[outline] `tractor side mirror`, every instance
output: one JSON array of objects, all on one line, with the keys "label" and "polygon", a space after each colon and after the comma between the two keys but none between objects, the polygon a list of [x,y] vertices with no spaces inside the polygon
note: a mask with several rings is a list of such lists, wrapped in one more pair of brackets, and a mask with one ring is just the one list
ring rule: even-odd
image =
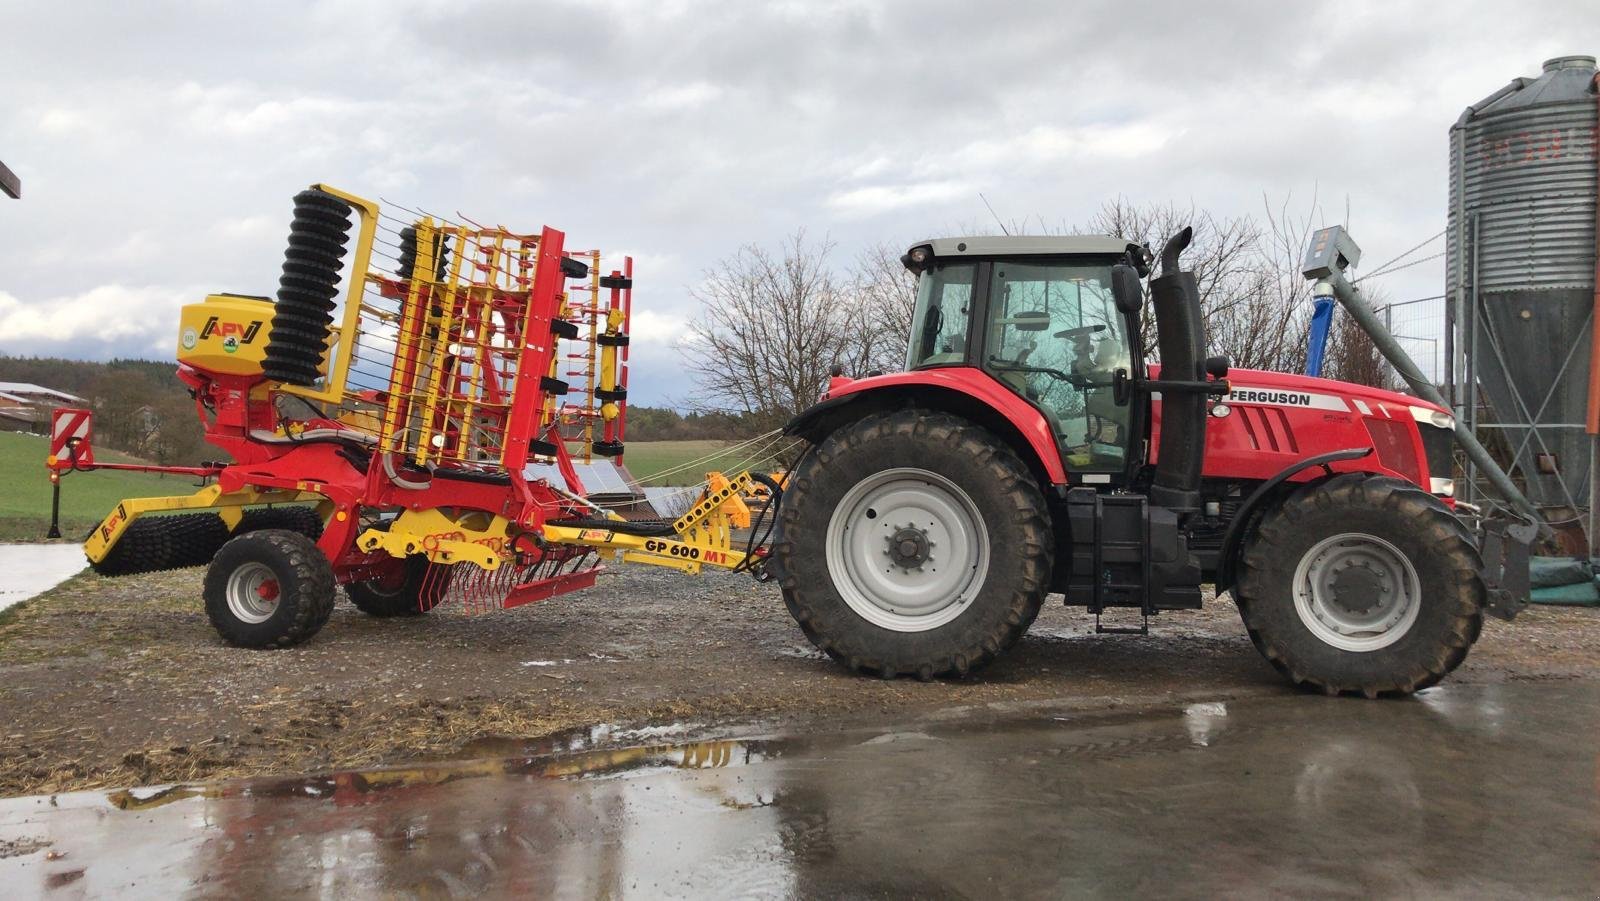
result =
[{"label": "tractor side mirror", "polygon": [[1138,316],[1143,308],[1144,303],[1143,282],[1137,271],[1131,265],[1119,264],[1112,268],[1112,294],[1118,310],[1127,315]]}]

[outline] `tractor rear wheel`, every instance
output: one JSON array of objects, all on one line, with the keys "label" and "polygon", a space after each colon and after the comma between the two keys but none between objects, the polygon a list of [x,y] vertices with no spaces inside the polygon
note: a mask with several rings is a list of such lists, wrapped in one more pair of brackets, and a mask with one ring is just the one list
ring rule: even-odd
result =
[{"label": "tractor rear wheel", "polygon": [[1044,498],[1033,476],[1010,448],[982,428],[953,415],[907,410],[870,416],[836,431],[813,450],[792,477],[781,507],[781,533],[776,548],[785,603],[812,643],[852,669],[891,678],[905,673],[927,679],[946,674],[963,674],[988,662],[1019,639],[1035,619],[1048,587],[1054,546]]},{"label": "tractor rear wheel", "polygon": [[1359,693],[1368,697],[1409,693],[1434,685],[1461,663],[1480,631],[1486,596],[1478,550],[1448,508],[1434,497],[1401,480],[1355,472],[1303,488],[1266,513],[1244,551],[1234,595],[1253,642],[1271,664],[1295,683],[1331,694]]},{"label": "tractor rear wheel", "polygon": [[441,568],[429,578],[430,563],[426,555],[414,555],[395,563],[391,572],[382,577],[345,584],[345,592],[352,604],[366,614],[381,618],[416,616],[430,611],[440,598],[448,584],[450,569]]},{"label": "tractor rear wheel", "polygon": [[203,591],[207,615],[220,635],[230,644],[251,648],[282,648],[296,645],[312,637],[327,621],[333,609],[335,581],[332,565],[311,539],[297,532],[273,529],[250,532],[233,538],[218,551],[205,575]]}]

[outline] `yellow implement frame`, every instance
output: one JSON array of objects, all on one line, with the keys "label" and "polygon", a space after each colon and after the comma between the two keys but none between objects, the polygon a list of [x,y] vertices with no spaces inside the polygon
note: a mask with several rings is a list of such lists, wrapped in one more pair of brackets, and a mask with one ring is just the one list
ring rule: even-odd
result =
[{"label": "yellow implement frame", "polygon": [[357,546],[366,552],[381,550],[397,559],[424,553],[433,563],[446,564],[469,562],[486,570],[496,570],[511,554],[510,522],[503,517],[474,513],[460,519],[449,516],[439,509],[406,510],[384,530],[372,529],[363,532],[357,539]]},{"label": "yellow implement frame", "polygon": [[[688,573],[698,573],[704,565],[731,569],[741,567],[749,555],[733,548],[733,531],[750,525],[749,511],[739,499],[753,488],[753,481],[747,472],[730,478],[715,473],[706,496],[672,525],[673,536],[644,536],[601,525],[572,526],[546,523],[540,533],[545,544],[587,547],[614,554],[623,561],[670,567]],[[438,509],[406,510],[385,528],[365,530],[356,540],[358,548],[368,552],[381,551],[398,559],[420,554],[439,564],[470,563],[491,572],[513,558],[514,524],[503,517],[476,513],[460,518]],[[619,516],[608,514],[620,526],[626,523]]]},{"label": "yellow implement frame", "polygon": [[622,561],[669,567],[691,574],[700,572],[703,566],[732,569],[741,567],[748,559],[748,554],[733,548],[733,531],[735,524],[728,508],[729,501],[750,490],[754,481],[747,472],[725,480],[672,525],[676,538],[634,535],[603,527],[578,527],[547,524],[542,529],[546,542],[590,547],[605,551],[616,551]]},{"label": "yellow implement frame", "polygon": [[215,510],[229,530],[236,528],[245,511],[244,507],[267,504],[315,501],[331,506],[323,496],[309,492],[278,490],[259,490],[248,488],[233,492],[223,492],[219,485],[210,485],[190,495],[125,499],[97,526],[84,543],[85,554],[91,562],[100,563],[120,539],[131,522],[146,514],[187,510]]}]

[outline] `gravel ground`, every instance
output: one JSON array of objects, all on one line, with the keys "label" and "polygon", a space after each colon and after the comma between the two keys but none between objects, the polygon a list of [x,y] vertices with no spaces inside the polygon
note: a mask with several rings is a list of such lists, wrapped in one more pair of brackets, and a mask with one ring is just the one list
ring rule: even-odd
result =
[{"label": "gravel ground", "polygon": [[[724,573],[692,577],[650,567],[622,566],[605,573],[596,588],[525,608],[467,617],[455,606],[405,621],[369,619],[344,602],[314,641],[287,651],[254,652],[222,645],[200,607],[201,569],[109,580],[85,573],[0,617],[0,795],[267,774],[284,774],[475,754],[572,732],[627,741],[625,728],[697,729],[756,719],[817,728],[846,719],[950,707],[1061,699],[1101,707],[1203,697],[1218,699],[1289,690],[1256,653],[1226,598],[1199,612],[1171,613],[1154,620],[1152,636],[1095,635],[1093,618],[1051,600],[1025,640],[989,668],[961,682],[880,681],[849,675],[811,648],[785,611],[776,588]],[[1536,607],[1511,624],[1490,620],[1476,649],[1454,679],[1473,682],[1585,677],[1600,663],[1600,612]]]}]

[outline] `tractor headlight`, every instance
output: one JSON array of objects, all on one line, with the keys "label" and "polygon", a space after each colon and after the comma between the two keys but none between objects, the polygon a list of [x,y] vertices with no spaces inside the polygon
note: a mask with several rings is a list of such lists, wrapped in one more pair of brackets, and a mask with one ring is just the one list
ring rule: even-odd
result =
[{"label": "tractor headlight", "polygon": [[932,255],[930,247],[924,246],[920,246],[912,249],[909,253],[910,258],[912,262],[920,266],[926,264]]},{"label": "tractor headlight", "polygon": [[1410,406],[1409,411],[1417,422],[1431,425],[1437,428],[1453,431],[1455,427],[1455,418],[1450,414],[1439,410],[1418,406]]}]

